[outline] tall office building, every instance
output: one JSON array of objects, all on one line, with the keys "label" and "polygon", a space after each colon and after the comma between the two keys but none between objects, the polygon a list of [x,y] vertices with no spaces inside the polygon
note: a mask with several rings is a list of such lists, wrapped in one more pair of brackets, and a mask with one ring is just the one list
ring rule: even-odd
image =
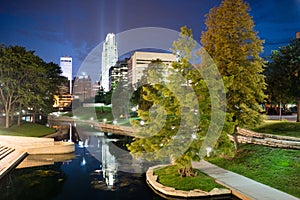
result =
[{"label": "tall office building", "polygon": [[64,76],[68,78],[69,82],[69,91],[71,95],[72,93],[72,57],[61,57],[60,60],[60,66],[62,70],[62,76]]},{"label": "tall office building", "polygon": [[109,84],[110,90],[113,89],[113,85],[117,85],[119,82],[123,82],[121,83],[125,86],[129,85],[128,84],[128,66],[127,62],[128,60],[127,58],[121,61],[117,61],[117,63],[109,69]]},{"label": "tall office building", "polygon": [[91,99],[92,95],[92,81],[91,77],[87,75],[84,73],[81,74],[83,75],[76,76],[74,79],[74,89],[73,91],[74,99],[79,99],[80,102],[84,102],[87,100]]},{"label": "tall office building", "polygon": [[100,80],[101,84],[104,89],[104,91],[109,91],[109,71],[110,67],[115,65],[118,59],[118,54],[116,41],[115,34],[111,33],[109,33],[106,37],[106,39],[103,45],[102,58],[102,67]]},{"label": "tall office building", "polygon": [[148,68],[148,66],[151,62],[151,61],[159,59],[168,67],[170,67],[172,63],[173,62],[177,60],[176,55],[169,53],[148,52],[137,51],[131,56],[131,57],[128,62],[128,83],[133,85],[134,86],[141,78],[143,74],[143,71]]},{"label": "tall office building", "polygon": [[72,59],[73,58],[64,56],[65,57],[60,57],[60,66],[63,73],[62,72],[62,76],[64,76],[68,78],[68,82],[66,82],[62,83],[59,87],[59,93],[54,95],[55,102],[54,103],[53,108],[60,111],[69,111],[71,108],[73,98],[72,95]]}]

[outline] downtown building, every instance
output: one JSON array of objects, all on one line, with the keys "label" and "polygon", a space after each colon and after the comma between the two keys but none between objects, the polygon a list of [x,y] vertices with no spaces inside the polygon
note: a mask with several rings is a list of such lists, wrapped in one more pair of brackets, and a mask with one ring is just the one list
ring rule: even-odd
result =
[{"label": "downtown building", "polygon": [[103,45],[102,58],[102,64],[100,81],[101,85],[104,89],[105,92],[109,91],[110,88],[109,83],[109,70],[113,65],[114,67],[118,59],[118,54],[116,41],[115,34],[111,33],[109,33],[108,35],[107,33],[106,39]]},{"label": "downtown building", "polygon": [[60,58],[60,65],[62,72],[62,76],[67,77],[69,82],[69,94],[72,94],[72,57],[65,56]]},{"label": "downtown building", "polygon": [[139,82],[143,74],[143,71],[148,68],[148,65],[153,61],[158,59],[162,61],[167,67],[171,67],[172,62],[175,62],[177,59],[176,55],[169,53],[148,52],[137,51],[129,58],[128,63],[128,83],[133,85],[134,86]]},{"label": "downtown building", "polygon": [[82,73],[82,74],[75,77],[73,81],[73,92],[74,100],[76,100],[80,102],[92,101],[90,100],[93,98],[92,93],[92,80],[90,76],[85,73]]},{"label": "downtown building", "polygon": [[128,58],[125,59],[120,61],[117,61],[117,63],[109,69],[109,90],[113,89],[114,86],[115,88],[118,83],[122,83],[125,86],[129,85],[128,84]]},{"label": "downtown building", "polygon": [[73,100],[72,93],[72,57],[66,56],[62,56],[64,57],[60,57],[60,65],[62,72],[62,76],[66,77],[68,81],[59,86],[59,90],[60,90],[59,94],[54,95],[54,99],[55,99],[53,107],[55,109],[61,111],[71,110],[72,100]]}]

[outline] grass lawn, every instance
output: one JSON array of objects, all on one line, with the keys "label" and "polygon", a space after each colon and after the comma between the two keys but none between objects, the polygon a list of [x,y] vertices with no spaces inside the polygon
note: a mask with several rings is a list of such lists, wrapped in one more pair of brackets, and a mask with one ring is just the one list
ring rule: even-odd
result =
[{"label": "grass lawn", "polygon": [[0,130],[0,135],[7,135],[18,136],[37,137],[41,137],[55,132],[57,130],[53,128],[49,128],[44,125],[37,124],[31,123],[22,123],[21,126],[14,125],[8,129],[6,128],[1,127]]},{"label": "grass lawn", "polygon": [[300,123],[293,122],[289,122],[271,121],[266,121],[265,123],[261,125],[257,128],[251,130],[262,133],[265,133],[279,135],[296,137],[300,137]]},{"label": "grass lawn", "polygon": [[209,192],[210,191],[214,188],[224,188],[224,187],[216,183],[213,178],[210,177],[204,174],[199,170],[194,170],[197,171],[197,176],[193,177],[185,177],[181,178],[179,175],[175,166],[168,166],[161,168],[157,169],[154,171],[154,175],[158,175],[158,182],[166,186],[172,187],[179,190],[183,190],[187,191],[195,189],[198,189]]},{"label": "grass lawn", "polygon": [[93,117],[95,118],[96,117],[99,122],[102,122],[105,117],[107,120],[107,122],[111,121],[112,123],[113,119],[113,115],[110,107],[95,107],[97,108],[91,107],[86,107],[88,108],[82,107],[78,107],[80,108],[77,108],[71,112],[66,113],[61,116],[66,116],[71,117],[75,116],[78,118],[76,119],[85,120],[90,120],[92,116]]},{"label": "grass lawn", "polygon": [[[73,117],[74,114],[77,118],[77,119],[84,120],[90,120],[91,118],[91,116],[96,116],[96,117],[99,122],[103,122],[103,119],[106,119],[106,123],[111,124],[113,123],[114,117],[112,113],[111,107],[100,107],[92,108],[94,107],[88,108],[80,107],[73,111],[73,113],[71,112],[66,113],[61,116]],[[123,126],[131,126],[130,121],[130,119],[139,119],[136,117],[130,117],[132,118],[124,119],[119,119],[117,123],[118,125]]]},{"label": "grass lawn", "polygon": [[221,167],[245,176],[290,194],[300,198],[300,150],[295,150],[274,148],[257,145],[248,144],[246,145],[241,145],[239,153],[237,157],[231,160],[226,159],[218,157],[208,158],[208,161],[217,165]]}]

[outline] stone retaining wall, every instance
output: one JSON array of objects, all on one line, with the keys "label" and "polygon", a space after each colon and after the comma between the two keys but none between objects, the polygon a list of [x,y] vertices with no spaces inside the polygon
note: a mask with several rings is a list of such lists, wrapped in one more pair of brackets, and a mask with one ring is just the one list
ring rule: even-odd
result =
[{"label": "stone retaining wall", "polygon": [[[241,128],[238,128],[238,134],[237,138],[240,143],[249,143],[263,145],[273,147],[283,148],[294,149],[300,149],[300,138],[286,136],[282,136],[269,134],[259,133],[245,129]],[[233,142],[233,136],[229,135],[230,138]]]},{"label": "stone retaining wall", "polygon": [[154,169],[167,166],[168,165],[158,165],[149,168],[146,173],[146,179],[147,183],[151,186],[152,189],[158,192],[167,196],[179,197],[184,198],[191,198],[204,197],[208,197],[224,195],[231,195],[231,191],[228,189],[219,188],[215,188],[209,192],[204,191],[197,189],[189,191],[177,190],[174,188],[165,186],[157,182],[157,180],[158,176],[154,175]]},{"label": "stone retaining wall", "polygon": [[70,117],[61,116],[57,116],[49,115],[48,118],[48,122],[50,126],[56,122],[69,123],[73,124],[76,123],[82,123],[93,126],[94,128],[103,132],[108,132],[116,134],[129,136],[134,137],[133,133],[134,131],[132,127],[123,126],[110,124],[105,123],[96,121],[94,120],[82,120],[74,119]]}]

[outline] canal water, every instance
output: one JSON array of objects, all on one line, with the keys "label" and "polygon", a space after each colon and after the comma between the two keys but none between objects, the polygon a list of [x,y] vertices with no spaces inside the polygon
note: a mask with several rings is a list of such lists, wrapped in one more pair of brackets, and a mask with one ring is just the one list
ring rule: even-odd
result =
[{"label": "canal water", "polygon": [[0,200],[60,200],[77,199],[92,200],[96,199],[109,200],[141,200],[156,200],[163,199],[149,188],[145,180],[145,171],[149,166],[143,162],[132,158],[128,152],[124,150],[126,144],[130,139],[124,136],[120,136],[108,135],[101,132],[86,132],[80,135],[81,141],[75,147],[75,153],[64,155],[30,155],[14,170],[0,182]]}]

